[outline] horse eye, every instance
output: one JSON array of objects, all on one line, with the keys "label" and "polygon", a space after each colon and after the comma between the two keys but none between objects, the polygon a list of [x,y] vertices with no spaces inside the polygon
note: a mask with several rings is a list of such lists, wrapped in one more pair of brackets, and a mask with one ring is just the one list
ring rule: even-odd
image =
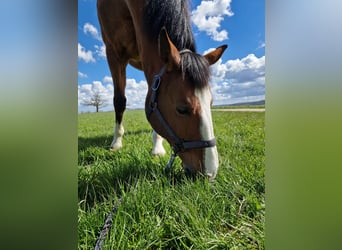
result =
[{"label": "horse eye", "polygon": [[180,106],[176,107],[176,110],[179,115],[184,115],[182,116],[189,115],[191,114],[191,109],[189,107],[185,106]]}]

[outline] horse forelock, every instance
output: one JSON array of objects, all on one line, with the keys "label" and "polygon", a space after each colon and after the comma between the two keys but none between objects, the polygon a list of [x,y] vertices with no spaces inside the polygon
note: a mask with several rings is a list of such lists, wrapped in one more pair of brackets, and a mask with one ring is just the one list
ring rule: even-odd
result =
[{"label": "horse forelock", "polygon": [[208,61],[202,56],[193,52],[189,52],[185,53],[181,53],[181,63],[180,65],[182,73],[184,78],[187,78],[192,85],[196,88],[202,88],[208,85],[209,81],[210,74],[209,65]]}]

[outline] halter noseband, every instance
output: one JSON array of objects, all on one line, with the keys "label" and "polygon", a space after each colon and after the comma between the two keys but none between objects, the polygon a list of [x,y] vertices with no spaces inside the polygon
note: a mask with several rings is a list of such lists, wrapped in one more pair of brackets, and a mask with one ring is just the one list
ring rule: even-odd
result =
[{"label": "halter noseband", "polygon": [[[216,145],[216,141],[215,138],[208,140],[202,140],[190,141],[184,140],[178,137],[169,125],[163,116],[158,108],[158,104],[157,100],[158,90],[160,86],[161,82],[161,76],[165,73],[166,67],[165,64],[158,74],[154,76],[151,88],[152,92],[149,104],[146,113],[148,121],[152,113],[154,112],[167,133],[172,139],[174,143],[173,147],[172,145],[173,152],[167,165],[168,168],[171,168],[175,158],[179,152],[182,152],[190,149],[194,149],[212,147]],[[188,52],[187,50],[180,53]]]}]

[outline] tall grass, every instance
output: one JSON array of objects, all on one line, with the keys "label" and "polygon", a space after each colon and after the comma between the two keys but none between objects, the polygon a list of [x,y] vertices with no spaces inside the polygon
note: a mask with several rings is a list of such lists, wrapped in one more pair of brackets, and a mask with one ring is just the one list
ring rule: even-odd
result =
[{"label": "tall grass", "polygon": [[[264,171],[265,160],[264,129],[264,113],[213,112],[214,129],[219,153],[220,168],[215,182],[208,182],[205,178],[189,179],[184,174],[178,158],[171,174],[164,171],[169,156],[153,158],[150,153],[152,148],[151,129],[145,118],[144,111],[129,111],[125,113],[124,121],[125,131],[123,149],[114,153],[108,150],[112,139],[114,118],[113,112],[84,114],[79,114],[79,183],[78,188],[79,204],[78,213],[79,249],[93,249],[107,215],[120,197],[122,201],[113,217],[113,224],[103,249],[264,249],[265,192]],[[170,146],[164,141],[165,149],[170,153]]]}]

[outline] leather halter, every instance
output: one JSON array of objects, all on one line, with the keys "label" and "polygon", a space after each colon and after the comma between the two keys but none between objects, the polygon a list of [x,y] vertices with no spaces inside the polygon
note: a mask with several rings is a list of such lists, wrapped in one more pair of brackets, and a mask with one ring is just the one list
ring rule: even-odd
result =
[{"label": "leather halter", "polygon": [[[156,113],[155,114],[166,131],[168,135],[173,139],[174,145],[172,146],[173,152],[167,165],[168,168],[171,168],[175,158],[179,152],[181,152],[192,149],[197,149],[201,148],[214,147],[216,144],[216,139],[214,138],[210,140],[196,140],[192,141],[184,140],[177,136],[173,130],[169,125],[163,116],[158,108],[158,99],[157,101],[158,92],[161,82],[161,76],[165,73],[166,67],[165,64],[158,74],[154,76],[151,89],[152,91],[149,104],[146,111],[146,116],[149,121],[152,113]],[[189,51],[185,51],[181,51],[184,53]]]}]

